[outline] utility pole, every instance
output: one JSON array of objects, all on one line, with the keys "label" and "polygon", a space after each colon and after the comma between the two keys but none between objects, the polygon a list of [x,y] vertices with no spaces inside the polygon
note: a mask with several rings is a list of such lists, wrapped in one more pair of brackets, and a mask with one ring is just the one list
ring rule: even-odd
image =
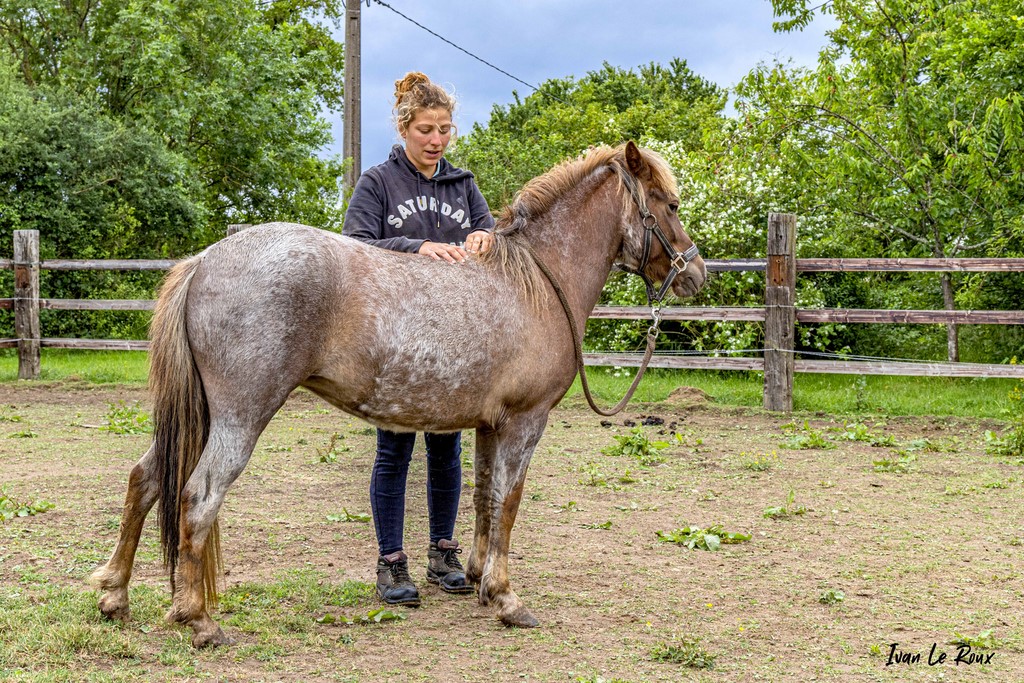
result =
[{"label": "utility pole", "polygon": [[344,182],[346,191],[351,192],[361,172],[361,130],[360,25],[360,12],[362,0],[347,0],[345,7],[345,57],[343,127],[343,156],[351,164],[345,175]]}]

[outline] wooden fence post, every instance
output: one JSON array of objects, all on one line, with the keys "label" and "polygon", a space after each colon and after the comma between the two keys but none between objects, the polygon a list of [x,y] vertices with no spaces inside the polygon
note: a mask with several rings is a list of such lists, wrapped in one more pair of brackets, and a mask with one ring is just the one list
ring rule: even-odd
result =
[{"label": "wooden fence post", "polygon": [[228,224],[226,230],[226,236],[230,236],[238,232],[247,228],[252,227],[252,224]]},{"label": "wooden fence post", "polygon": [[39,274],[40,266],[39,230],[15,230],[13,234],[14,269],[14,300],[15,332],[18,339],[19,379],[38,379],[40,372]]},{"label": "wooden fence post", "polygon": [[765,302],[766,306],[764,368],[764,408],[771,411],[791,412],[793,405],[794,350],[795,332],[795,278],[796,274],[795,253],[796,215],[791,214],[770,213],[768,221],[768,234]]}]

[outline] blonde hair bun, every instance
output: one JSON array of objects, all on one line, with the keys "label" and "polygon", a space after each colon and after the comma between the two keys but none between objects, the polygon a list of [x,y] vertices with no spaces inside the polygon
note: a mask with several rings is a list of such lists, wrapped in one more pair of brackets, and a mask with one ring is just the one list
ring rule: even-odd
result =
[{"label": "blonde hair bun", "polygon": [[400,104],[403,96],[413,90],[416,86],[430,84],[430,78],[421,72],[408,72],[402,79],[395,81],[395,90],[394,95],[396,99],[396,107]]}]

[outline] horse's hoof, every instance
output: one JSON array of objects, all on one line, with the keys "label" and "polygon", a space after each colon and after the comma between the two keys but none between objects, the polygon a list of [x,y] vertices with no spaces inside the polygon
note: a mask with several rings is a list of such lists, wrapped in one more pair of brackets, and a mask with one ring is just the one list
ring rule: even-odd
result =
[{"label": "horse's hoof", "polygon": [[499,614],[498,617],[506,626],[522,628],[533,628],[538,627],[540,622],[535,618],[529,610],[522,606],[511,612],[506,614]]},{"label": "horse's hoof", "polygon": [[230,646],[235,643],[234,639],[227,636],[220,627],[216,627],[215,630],[205,633],[195,633],[192,639],[193,648],[200,649],[208,647]]},{"label": "horse's hoof", "polygon": [[125,622],[129,621],[130,617],[130,608],[127,602],[112,594],[106,594],[100,598],[98,605],[100,611],[107,619]]}]

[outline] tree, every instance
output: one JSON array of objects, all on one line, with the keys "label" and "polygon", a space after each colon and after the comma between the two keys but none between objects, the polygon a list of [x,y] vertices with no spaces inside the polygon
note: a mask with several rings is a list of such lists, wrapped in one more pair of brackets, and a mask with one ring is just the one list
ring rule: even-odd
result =
[{"label": "tree", "polygon": [[[336,20],[339,11],[336,0],[289,0],[277,2],[210,0],[63,0],[57,4],[32,0],[11,0],[0,7],[0,36],[25,85],[78,95],[112,118],[155,133],[169,151],[180,156],[198,181],[200,196],[212,223],[221,228],[227,223],[285,218],[333,228],[340,223],[338,178],[342,170],[339,158],[319,158],[316,153],[330,141],[329,127],[320,112],[340,109],[343,50],[324,27],[307,18],[315,14]],[[139,216],[145,227],[149,217]]]},{"label": "tree", "polygon": [[525,99],[514,93],[515,102],[507,106],[495,106],[486,127],[476,124],[470,134],[458,141],[452,153],[457,162],[475,171],[482,191],[492,206],[504,206],[524,183],[561,161],[577,156],[589,146],[601,144],[616,145],[629,139],[637,140],[685,141],[699,147],[702,129],[718,118],[725,105],[726,97],[722,89],[693,73],[684,60],[674,59],[666,66],[652,63],[635,70],[626,70],[607,64],[578,80],[571,77],[547,81]]},{"label": "tree", "polygon": [[[888,256],[912,255],[942,257],[1007,253],[1024,235],[1024,143],[1021,88],[1024,77],[1024,23],[1016,0],[831,0],[813,10],[807,0],[772,0],[782,30],[797,30],[808,23],[816,10],[833,14],[838,23],[814,70],[799,70],[778,64],[759,67],[741,84],[737,108],[748,123],[757,126],[761,143],[758,153],[775,157],[786,172],[800,178],[812,193],[828,200],[830,213],[859,219],[879,248]],[[950,311],[965,297],[978,296],[978,279],[968,280],[969,288],[946,273],[941,276],[941,303]],[[947,327],[947,350],[950,361],[960,358],[956,326]]]},{"label": "tree", "polygon": [[[0,61],[0,231],[8,235],[14,229],[40,230],[42,258],[157,258],[188,251],[198,238],[213,239],[204,231],[206,212],[198,198],[202,189],[180,156],[168,151],[159,136],[109,117],[93,104],[75,96],[51,91],[45,86],[28,88]],[[45,272],[41,275],[48,297],[86,298],[97,287],[111,292],[117,298],[150,297],[156,278],[145,274],[123,275]],[[77,314],[83,333],[105,336],[137,327],[131,314]],[[59,319],[48,319],[47,332],[63,332],[75,315],[62,314]],[[0,255],[12,256],[9,238],[0,245]],[[132,329],[133,337],[144,330]]]},{"label": "tree", "polygon": [[[340,14],[337,0],[202,0],[9,0],[0,7],[0,228],[39,228],[45,258],[95,258],[180,256],[199,250],[223,235],[227,223],[289,219],[336,230],[341,224],[340,159],[317,156],[331,138],[322,112],[341,109],[343,51],[320,20],[336,20]],[[150,298],[157,278],[145,274],[45,273],[43,287],[50,297]],[[52,317],[43,311],[46,334],[89,336],[142,336],[145,332],[144,316],[128,313],[61,313]]]}]

